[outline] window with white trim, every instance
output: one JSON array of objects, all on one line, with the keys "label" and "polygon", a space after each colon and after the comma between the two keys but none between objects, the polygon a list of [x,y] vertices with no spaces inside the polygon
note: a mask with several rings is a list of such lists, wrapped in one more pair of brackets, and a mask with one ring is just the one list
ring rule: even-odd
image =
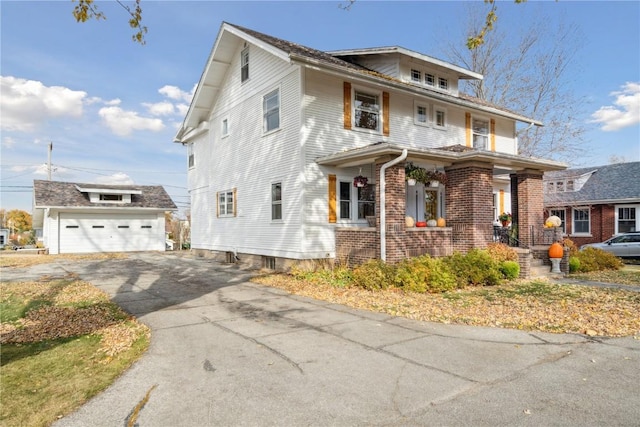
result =
[{"label": "window with white trim", "polygon": [[638,223],[640,219],[637,214],[640,206],[631,206],[627,207],[617,207],[617,221],[616,226],[617,228],[616,233],[634,232],[639,230]]},{"label": "window with white trim", "polygon": [[358,187],[357,190],[358,215],[357,216],[358,219],[366,219],[367,216],[375,216],[375,188],[376,188],[375,184],[367,184],[363,187]]},{"label": "window with white trim", "polygon": [[218,213],[220,217],[227,217],[234,216],[234,194],[233,190],[225,190],[227,191],[222,191],[218,193]]},{"label": "window with white trim", "polygon": [[380,98],[379,94],[368,93],[360,90],[354,90],[354,126],[356,127],[378,131],[380,130],[380,115],[381,111]]},{"label": "window with white trim", "polygon": [[438,87],[443,90],[448,90],[448,79],[440,77],[438,80]]},{"label": "window with white trim", "polygon": [[434,106],[434,127],[442,129],[446,128],[447,124],[447,118],[446,109],[443,108],[438,106]]},{"label": "window with white trim", "polygon": [[435,85],[435,76],[432,74],[425,73],[425,84],[428,86],[434,87]]},{"label": "window with white trim", "polygon": [[415,106],[415,110],[414,123],[418,125],[428,125],[428,109],[427,105],[423,104],[420,104],[416,103]]},{"label": "window with white trim", "polygon": [[411,71],[411,77],[412,81],[417,82],[422,82],[422,75],[421,71],[413,69]]},{"label": "window with white trim", "polygon": [[194,168],[195,166],[195,159],[194,148],[193,143],[189,143],[187,146],[188,156],[188,168]]},{"label": "window with white trim", "polygon": [[566,217],[566,210],[564,209],[550,209],[549,212],[550,216],[557,216],[561,221],[560,229],[561,228],[563,234],[567,233],[566,232],[566,221],[565,223]]},{"label": "window with white trim", "polygon": [[340,211],[339,216],[340,219],[351,219],[351,190],[352,182],[341,181],[338,183],[339,211]]},{"label": "window with white trim", "polygon": [[247,47],[241,51],[241,81],[242,82],[246,81],[249,77],[249,47]]},{"label": "window with white trim", "polygon": [[472,129],[473,147],[480,150],[486,150],[488,146],[489,134],[489,123],[487,120],[473,119],[472,124]]},{"label": "window with white trim", "polygon": [[278,182],[271,185],[271,220],[282,220],[282,182]]},{"label": "window with white trim", "polygon": [[229,122],[227,118],[223,118],[221,124],[221,134],[223,137],[228,136],[229,132]]},{"label": "window with white trim", "polygon": [[590,210],[587,206],[587,208],[573,208],[573,234],[590,234]]},{"label": "window with white trim", "polygon": [[121,194],[100,194],[99,196],[99,200],[101,201],[114,202],[118,202],[123,201],[123,195]]},{"label": "window with white trim", "polygon": [[275,89],[267,94],[263,98],[263,115],[264,131],[265,133],[276,130],[280,127],[280,112],[279,89]]}]

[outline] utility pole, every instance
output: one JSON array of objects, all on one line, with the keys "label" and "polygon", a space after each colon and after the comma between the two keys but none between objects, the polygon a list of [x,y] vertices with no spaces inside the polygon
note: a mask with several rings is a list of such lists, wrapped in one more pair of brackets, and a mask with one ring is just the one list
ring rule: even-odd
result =
[{"label": "utility pole", "polygon": [[51,161],[52,148],[53,146],[51,141],[48,146],[48,181],[51,181],[52,168]]}]

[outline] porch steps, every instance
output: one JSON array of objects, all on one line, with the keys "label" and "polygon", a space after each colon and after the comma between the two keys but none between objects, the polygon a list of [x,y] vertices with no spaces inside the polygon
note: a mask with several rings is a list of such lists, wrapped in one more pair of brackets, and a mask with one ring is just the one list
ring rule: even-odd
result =
[{"label": "porch steps", "polygon": [[530,273],[530,279],[541,278],[553,278],[557,279],[565,277],[563,273],[551,273],[551,265],[545,265],[541,259],[535,259],[535,258],[531,260]]}]

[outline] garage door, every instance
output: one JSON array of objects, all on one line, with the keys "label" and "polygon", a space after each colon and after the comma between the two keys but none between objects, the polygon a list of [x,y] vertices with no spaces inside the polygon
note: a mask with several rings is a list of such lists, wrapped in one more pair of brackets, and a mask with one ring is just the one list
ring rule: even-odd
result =
[{"label": "garage door", "polygon": [[60,213],[59,242],[59,253],[81,253],[159,250],[164,249],[164,235],[157,227],[158,222],[156,214],[144,215],[98,214],[82,214]]}]

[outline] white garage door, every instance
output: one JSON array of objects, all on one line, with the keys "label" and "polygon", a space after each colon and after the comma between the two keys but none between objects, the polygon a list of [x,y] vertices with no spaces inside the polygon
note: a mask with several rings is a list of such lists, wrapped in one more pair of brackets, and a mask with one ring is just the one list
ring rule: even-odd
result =
[{"label": "white garage door", "polygon": [[144,215],[98,214],[82,214],[60,213],[59,242],[59,253],[82,253],[160,250],[164,249],[164,235],[158,228],[158,223],[156,214]]}]

